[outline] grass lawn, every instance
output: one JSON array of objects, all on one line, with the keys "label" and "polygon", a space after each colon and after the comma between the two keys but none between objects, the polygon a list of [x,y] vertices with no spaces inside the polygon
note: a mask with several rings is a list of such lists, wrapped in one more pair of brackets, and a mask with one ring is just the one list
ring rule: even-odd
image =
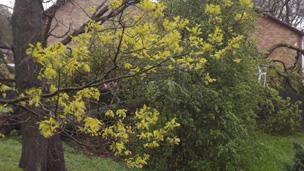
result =
[{"label": "grass lawn", "polygon": [[296,133],[298,134],[287,136],[272,136],[264,134],[259,134],[257,140],[265,149],[265,154],[262,155],[261,159],[262,159],[260,163],[254,168],[251,170],[256,171],[277,171],[286,170],[285,167],[286,163],[291,164],[293,161],[294,155],[293,146],[293,142],[296,142],[300,144],[304,147],[304,133]]},{"label": "grass lawn", "polygon": [[[110,159],[98,158],[92,157],[88,157],[84,155],[74,151],[72,148],[66,147],[65,148],[65,154],[66,164],[69,171],[130,171],[130,169],[128,169],[116,162]],[[20,156],[21,148],[20,140],[19,140],[15,138],[8,138],[10,139],[6,139],[0,140],[0,170],[3,171],[20,171],[22,170],[18,168],[18,161]]]},{"label": "grass lawn", "polygon": [[[298,142],[304,146],[304,133],[296,133],[298,134],[287,136],[272,136],[264,134],[259,134],[256,140],[263,148],[264,153],[261,157],[260,162],[256,165],[252,167],[251,171],[277,171],[284,170],[284,164],[293,162],[293,142]],[[122,165],[110,159],[99,158],[91,157],[86,156],[80,153],[75,151],[71,148],[66,146],[65,149],[65,154],[66,164],[69,171],[129,171],[132,169],[128,169]],[[18,167],[18,162],[20,155],[21,147],[20,140],[16,138],[11,138],[7,139],[0,140],[0,171],[21,171]]]}]

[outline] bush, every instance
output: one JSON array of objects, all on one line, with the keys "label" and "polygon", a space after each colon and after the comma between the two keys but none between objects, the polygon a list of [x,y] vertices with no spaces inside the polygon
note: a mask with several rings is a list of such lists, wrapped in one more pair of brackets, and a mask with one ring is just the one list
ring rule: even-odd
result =
[{"label": "bush", "polygon": [[264,92],[264,98],[261,104],[260,105],[260,112],[258,116],[258,119],[260,127],[263,130],[268,133],[275,134],[289,134],[294,133],[299,129],[300,125],[301,115],[302,111],[300,109],[301,102],[299,101],[294,102],[289,98],[283,99],[276,90],[272,89],[265,89]]},{"label": "bush", "polygon": [[294,143],[294,148],[295,154],[294,163],[291,165],[287,165],[287,171],[303,171],[304,169],[304,151],[303,147],[299,144],[298,143]]},{"label": "bush", "polygon": [[[189,16],[189,13],[177,10],[167,9],[173,13],[189,19],[189,21],[197,28],[183,34],[199,34],[199,39],[184,40],[185,48],[192,50],[210,48],[213,50],[203,51],[201,57],[206,59],[206,63],[202,69],[194,71],[185,69],[181,67],[165,70],[161,73],[155,74],[155,77],[145,78],[141,80],[135,80],[126,82],[130,87],[128,90],[133,92],[129,99],[149,99],[149,105],[159,109],[162,114],[160,119],[162,123],[169,118],[176,117],[178,121],[182,126],[176,133],[181,140],[181,144],[173,148],[168,147],[157,150],[151,157],[151,169],[158,170],[248,170],[248,159],[253,158],[254,153],[246,153],[247,149],[252,149],[248,140],[255,129],[255,120],[259,97],[260,89],[257,78],[257,63],[256,58],[258,54],[251,44],[247,43],[245,39],[238,45],[238,49],[232,52],[226,51],[223,46],[245,36],[248,29],[252,23],[252,11],[238,1],[234,0],[232,6],[221,1],[207,1],[214,4],[206,6],[198,1],[189,1],[173,1],[172,9],[175,5],[186,8],[189,7],[195,7],[192,12],[197,14]],[[246,17],[241,21],[236,21],[236,16],[246,11]],[[188,7],[187,3],[194,4]],[[208,9],[205,13],[203,9]],[[198,17],[193,20],[193,16]]]},{"label": "bush", "polygon": [[[246,169],[246,163],[252,154],[244,152],[250,145],[247,140],[255,128],[255,113],[258,103],[260,87],[256,79],[255,66],[254,60],[248,56],[244,55],[242,50],[239,54],[243,62],[237,65],[227,60],[222,63],[214,64],[208,68],[209,73],[216,76],[216,81],[212,83],[206,83],[202,74],[198,72],[168,71],[166,77],[159,77],[149,80],[141,80],[128,87],[133,87],[133,96],[129,99],[134,99],[141,98],[150,100],[150,106],[154,106],[160,110],[162,114],[160,120],[164,121],[175,116],[182,126],[177,133],[181,140],[181,144],[175,148],[160,148],[151,158],[151,168],[157,170],[233,170]],[[245,49],[249,50],[250,46]]]}]

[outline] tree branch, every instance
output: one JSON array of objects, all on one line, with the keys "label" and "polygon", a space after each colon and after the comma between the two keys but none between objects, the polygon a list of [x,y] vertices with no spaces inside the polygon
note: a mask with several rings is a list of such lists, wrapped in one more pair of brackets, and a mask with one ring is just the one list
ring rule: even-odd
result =
[{"label": "tree branch", "polygon": [[304,49],[299,48],[295,46],[293,46],[289,44],[283,43],[279,43],[281,44],[278,44],[274,46],[270,49],[268,51],[265,56],[265,58],[267,58],[276,50],[280,48],[287,48],[298,52],[304,55]]},{"label": "tree branch", "polygon": [[49,35],[50,30],[52,25],[52,22],[58,9],[65,5],[69,0],[57,0],[57,2],[49,8],[48,9],[44,11],[44,18],[43,18],[45,25],[44,31],[45,39],[47,39]]},{"label": "tree branch", "polygon": [[[106,78],[104,77],[93,80],[81,86],[75,87],[68,87],[59,89],[56,91],[51,93],[43,94],[40,96],[43,98],[50,98],[55,96],[60,93],[68,92],[73,91],[77,91],[82,90],[86,88],[97,87],[101,85],[120,80],[135,77],[141,75],[150,71],[156,68],[161,66],[165,63],[169,61],[170,61],[170,57],[166,57],[168,58],[148,68],[136,73],[132,74],[125,75],[118,77],[108,79],[104,80]],[[32,97],[28,96],[22,96],[24,97],[20,97],[12,99],[0,99],[0,104],[13,104],[28,100]],[[180,58],[188,54],[189,53],[184,53],[186,54],[180,54],[173,57],[174,58]]]},{"label": "tree branch", "polygon": [[[109,10],[108,6],[106,5],[104,4],[106,3],[101,4],[101,6],[97,8],[97,12],[96,12],[92,15],[91,20],[98,22],[101,24],[102,24],[108,20],[120,14],[127,8],[132,5],[136,4],[140,2],[140,0],[127,0],[129,1],[125,1],[120,7],[116,9],[109,12]],[[80,34],[84,33],[86,25],[87,26],[89,22],[89,21],[85,23],[80,27],[80,28],[76,30],[68,36],[61,41],[61,43],[65,45],[69,43],[72,39],[72,37],[76,36]],[[103,15],[108,12],[110,13],[104,16]]]}]

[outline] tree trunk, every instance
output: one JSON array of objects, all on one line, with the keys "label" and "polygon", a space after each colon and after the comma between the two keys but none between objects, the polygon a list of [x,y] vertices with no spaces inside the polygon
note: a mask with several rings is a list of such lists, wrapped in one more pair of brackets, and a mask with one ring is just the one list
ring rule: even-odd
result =
[{"label": "tree trunk", "polygon": [[53,137],[46,140],[40,133],[37,127],[36,119],[32,119],[32,120],[22,125],[22,151],[21,158],[19,164],[20,168],[24,168],[27,171],[66,171],[65,167],[63,151],[63,147],[59,135]]},{"label": "tree trunk", "polygon": [[[15,72],[16,85],[19,92],[22,92],[26,89],[34,87],[42,87],[42,82],[37,79],[41,66],[35,62],[32,57],[26,55],[26,50],[29,46],[29,44],[35,44],[40,41],[44,47],[46,44],[43,27],[43,9],[41,0],[16,0],[15,3],[12,19],[13,33],[13,46],[15,66]],[[23,123],[21,128],[22,136],[22,153],[19,165],[22,168],[26,171],[66,171],[64,160],[63,149],[59,135],[53,137],[49,139],[46,139],[40,135],[37,122],[43,117],[43,113],[40,109],[31,107],[30,110],[21,110],[23,113],[23,120],[28,122]]]}]

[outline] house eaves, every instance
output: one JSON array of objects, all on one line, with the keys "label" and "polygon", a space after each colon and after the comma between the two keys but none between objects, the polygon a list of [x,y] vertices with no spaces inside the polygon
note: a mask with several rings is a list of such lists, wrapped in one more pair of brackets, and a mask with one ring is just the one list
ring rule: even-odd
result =
[{"label": "house eaves", "polygon": [[268,14],[265,14],[264,12],[264,17],[265,17],[282,26],[290,30],[303,37],[304,36],[304,32],[294,27],[289,24],[282,21],[275,17]]}]

